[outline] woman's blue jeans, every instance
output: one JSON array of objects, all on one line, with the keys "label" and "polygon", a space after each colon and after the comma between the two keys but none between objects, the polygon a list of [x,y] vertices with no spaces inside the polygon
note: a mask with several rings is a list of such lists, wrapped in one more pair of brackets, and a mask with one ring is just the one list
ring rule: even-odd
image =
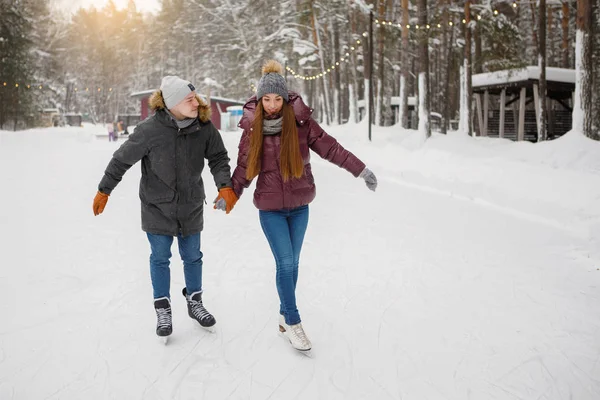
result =
[{"label": "woman's blue jeans", "polygon": [[259,211],[260,223],[271,248],[276,264],[276,285],[280,300],[280,313],[284,315],[286,324],[293,325],[301,322],[296,303],[295,289],[298,278],[298,270],[300,254],[308,222],[309,214],[308,204],[294,209],[285,209],[274,211]]}]

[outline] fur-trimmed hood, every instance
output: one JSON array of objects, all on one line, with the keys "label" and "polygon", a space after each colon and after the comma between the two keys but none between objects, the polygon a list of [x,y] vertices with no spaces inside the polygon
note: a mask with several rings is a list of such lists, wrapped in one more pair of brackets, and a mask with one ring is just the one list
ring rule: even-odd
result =
[{"label": "fur-trimmed hood", "polygon": [[[198,94],[196,94],[196,99],[199,104],[198,111],[198,115],[201,122],[206,122],[210,120],[211,114],[211,108],[206,102],[202,100]],[[166,107],[163,96],[161,90],[157,90],[150,96],[149,103],[150,108],[155,111],[162,109],[166,109]]]}]

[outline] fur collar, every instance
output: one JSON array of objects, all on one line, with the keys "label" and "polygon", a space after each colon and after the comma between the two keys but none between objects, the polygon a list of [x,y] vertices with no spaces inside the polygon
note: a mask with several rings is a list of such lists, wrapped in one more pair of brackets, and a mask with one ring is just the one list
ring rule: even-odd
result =
[{"label": "fur collar", "polygon": [[[199,104],[198,110],[199,120],[204,123],[210,120],[211,114],[211,108],[206,102],[202,100],[198,94],[196,94],[196,99]],[[162,109],[166,109],[163,96],[161,91],[157,90],[150,96],[149,103],[150,108],[155,111]]]}]

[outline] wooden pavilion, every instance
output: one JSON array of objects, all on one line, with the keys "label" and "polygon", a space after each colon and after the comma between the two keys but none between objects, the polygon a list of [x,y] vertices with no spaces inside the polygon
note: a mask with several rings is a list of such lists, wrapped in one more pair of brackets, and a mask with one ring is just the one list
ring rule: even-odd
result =
[{"label": "wooden pavilion", "polygon": [[[537,142],[539,128],[537,115],[540,109],[540,101],[538,93],[540,71],[539,67],[531,66],[522,69],[506,70],[473,75],[472,83],[476,109],[474,117],[477,122],[473,127],[480,136],[507,138],[519,141],[527,140]],[[548,113],[547,127],[548,139],[552,139],[563,135],[571,129],[572,121],[572,108],[575,85],[575,70],[549,67],[546,71],[547,93],[546,101]]]}]

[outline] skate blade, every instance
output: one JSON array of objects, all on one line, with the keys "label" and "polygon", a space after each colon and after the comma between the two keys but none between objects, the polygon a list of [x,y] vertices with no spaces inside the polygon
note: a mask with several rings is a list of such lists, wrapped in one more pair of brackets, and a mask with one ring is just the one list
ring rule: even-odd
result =
[{"label": "skate blade", "polygon": [[292,346],[291,342],[287,336],[285,334],[285,330],[281,331],[281,329],[278,333],[278,335],[282,338],[288,343],[289,343],[292,348],[293,349],[297,352],[309,358],[313,358],[312,355],[312,348],[307,350],[304,350],[298,349]]},{"label": "skate blade", "polygon": [[201,325],[200,326],[201,328],[206,331],[212,334],[215,334],[217,332],[216,327],[216,325],[211,326],[209,327],[205,327]]},{"label": "skate blade", "polygon": [[312,359],[313,358],[312,349],[306,350],[300,350],[296,349],[296,351],[304,356]]},{"label": "skate blade", "polygon": [[167,345],[169,340],[169,336],[158,336],[158,337],[160,341],[163,345]]}]

